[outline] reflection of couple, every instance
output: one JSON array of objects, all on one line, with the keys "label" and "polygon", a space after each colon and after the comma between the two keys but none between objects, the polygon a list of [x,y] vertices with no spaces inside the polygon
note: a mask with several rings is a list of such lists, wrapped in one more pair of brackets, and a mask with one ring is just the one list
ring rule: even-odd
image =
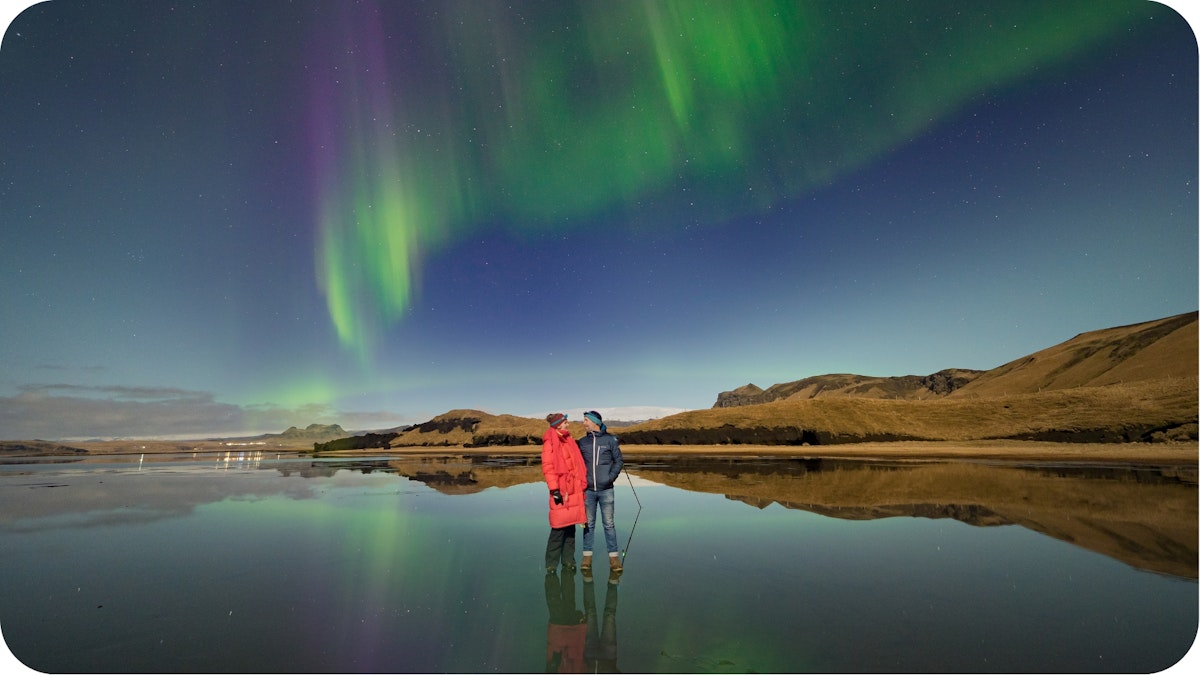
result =
[{"label": "reflection of couple", "polygon": [[578,610],[575,598],[575,570],[564,570],[561,578],[555,573],[547,573],[545,577],[545,595],[549,616],[547,631],[546,672],[570,673],[591,672],[617,672],[617,651],[616,618],[619,573],[613,570],[609,574],[602,615],[602,619],[598,621],[594,585],[591,574],[583,574],[584,612]]},{"label": "reflection of couple", "polygon": [[584,412],[585,437],[576,442],[569,430],[565,413],[552,413],[546,417],[549,427],[543,435],[542,468],[549,491],[549,518],[551,529],[546,548],[545,565],[548,573],[556,571],[561,562],[563,570],[575,570],[575,525],[584,523],[583,550],[580,566],[586,575],[591,572],[596,509],[599,504],[611,572],[622,571],[615,528],[614,504],[614,483],[623,467],[623,461],[617,437],[609,434],[598,411]]}]

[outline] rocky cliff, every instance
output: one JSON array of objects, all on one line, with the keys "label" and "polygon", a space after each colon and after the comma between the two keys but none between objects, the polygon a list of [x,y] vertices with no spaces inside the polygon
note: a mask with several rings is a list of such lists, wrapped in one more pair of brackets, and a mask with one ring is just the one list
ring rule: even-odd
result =
[{"label": "rocky cliff", "polygon": [[984,371],[961,369],[948,369],[924,376],[911,375],[888,377],[878,377],[850,374],[831,374],[815,376],[791,382],[776,384],[764,390],[752,383],[718,394],[714,408],[720,408],[760,404],[793,397],[802,398],[856,397],[886,399],[917,400],[945,396],[965,386]]}]

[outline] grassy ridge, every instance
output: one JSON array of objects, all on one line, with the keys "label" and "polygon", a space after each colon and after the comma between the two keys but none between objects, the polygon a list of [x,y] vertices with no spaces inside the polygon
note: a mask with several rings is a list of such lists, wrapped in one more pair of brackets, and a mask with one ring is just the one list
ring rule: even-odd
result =
[{"label": "grassy ridge", "polygon": [[[686,412],[616,430],[623,444],[658,445],[754,444],[759,445],[821,445],[870,441],[963,441],[1001,439],[1105,443],[1196,440],[1197,432],[1197,377],[1177,378],[992,397],[909,400],[855,398],[787,399],[762,404]],[[452,410],[421,425],[401,429],[390,443],[391,447],[495,447],[539,444],[546,427],[544,420],[505,415],[493,415],[477,410]],[[576,437],[584,435],[581,424],[570,427]]]},{"label": "grassy ridge", "polygon": [[1069,340],[1005,364],[977,376],[969,384],[950,394],[951,398],[970,397],[991,397],[1011,394],[1108,385],[1196,376],[1198,368],[1198,313],[1192,312],[1149,322],[1082,333]]},{"label": "grassy ridge", "polygon": [[621,429],[622,441],[643,444],[702,444],[706,443],[815,444],[877,440],[901,440],[958,441],[991,439],[1064,440],[1082,442],[1116,442],[1195,439],[1197,418],[1197,378],[1190,377],[1010,395],[1001,397],[947,398],[920,401],[854,398],[788,399],[758,405],[691,411]]}]

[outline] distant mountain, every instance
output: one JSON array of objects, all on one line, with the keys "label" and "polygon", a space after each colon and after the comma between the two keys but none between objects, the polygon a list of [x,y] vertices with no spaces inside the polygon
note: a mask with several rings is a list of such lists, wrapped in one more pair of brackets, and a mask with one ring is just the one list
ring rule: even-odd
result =
[{"label": "distant mountain", "polygon": [[279,435],[269,435],[266,437],[277,437],[287,439],[327,439],[345,436],[347,433],[339,424],[323,424],[310,424],[302,430],[294,426],[290,427]]},{"label": "distant mountain", "polygon": [[86,449],[38,440],[28,441],[0,441],[0,456],[10,455],[24,457],[47,456],[63,456],[87,454]]},{"label": "distant mountain", "polygon": [[[395,447],[469,447],[538,445],[547,426],[544,419],[523,418],[511,415],[494,415],[473,409],[456,409],[438,416],[424,423],[397,428],[379,433],[332,440],[326,443],[314,444],[317,452]],[[582,424],[577,423],[570,428],[582,436]]]}]

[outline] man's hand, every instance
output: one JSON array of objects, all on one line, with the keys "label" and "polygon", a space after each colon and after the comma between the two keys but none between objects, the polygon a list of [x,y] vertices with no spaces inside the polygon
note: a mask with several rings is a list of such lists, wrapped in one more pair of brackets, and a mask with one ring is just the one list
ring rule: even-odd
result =
[{"label": "man's hand", "polygon": [[561,493],[559,489],[551,490],[551,495],[553,499],[555,504],[561,505],[563,502],[563,498]]}]

